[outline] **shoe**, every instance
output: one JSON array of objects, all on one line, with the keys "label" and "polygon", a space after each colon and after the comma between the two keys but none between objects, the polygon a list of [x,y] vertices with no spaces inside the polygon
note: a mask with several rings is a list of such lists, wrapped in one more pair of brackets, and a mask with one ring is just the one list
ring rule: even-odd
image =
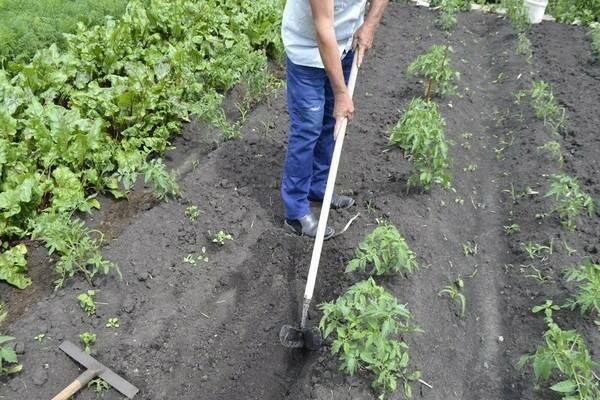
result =
[{"label": "shoe", "polygon": [[[305,216],[296,220],[292,220],[286,218],[284,222],[284,227],[291,232],[297,235],[301,236],[305,236],[315,238],[317,233],[318,224],[318,220],[311,212]],[[335,232],[334,229],[328,226],[325,230],[324,240],[331,238]]]},{"label": "shoe", "polygon": [[[338,210],[342,210],[346,209],[350,207],[355,203],[354,199],[348,196],[334,194],[332,196],[331,205],[331,209]],[[317,199],[309,197],[308,196],[308,200],[312,202],[322,203],[323,199]]]}]

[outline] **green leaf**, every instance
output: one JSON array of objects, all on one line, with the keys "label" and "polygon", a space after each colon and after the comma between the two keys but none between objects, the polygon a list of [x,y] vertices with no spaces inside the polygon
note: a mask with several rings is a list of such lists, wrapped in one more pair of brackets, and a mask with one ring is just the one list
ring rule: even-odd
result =
[{"label": "green leaf", "polygon": [[577,388],[577,384],[575,381],[571,380],[565,380],[551,386],[550,389],[557,392],[564,393],[573,393]]},{"label": "green leaf", "polygon": [[17,356],[14,350],[10,348],[2,347],[0,347],[0,359],[2,359],[9,363],[17,363],[18,361]]}]

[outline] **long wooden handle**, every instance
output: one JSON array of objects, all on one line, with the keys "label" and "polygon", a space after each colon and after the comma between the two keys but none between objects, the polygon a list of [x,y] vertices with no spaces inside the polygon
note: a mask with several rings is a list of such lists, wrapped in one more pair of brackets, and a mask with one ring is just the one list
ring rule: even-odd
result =
[{"label": "long wooden handle", "polygon": [[78,378],[69,385],[54,397],[53,396],[52,400],[66,400],[70,398],[74,394],[100,373],[100,371],[92,369],[88,369],[81,374],[80,374]]},{"label": "long wooden handle", "polygon": [[[337,171],[341,155],[348,119],[344,118],[341,124],[336,140],[325,192],[320,215],[312,256],[304,297],[306,305],[312,297],[314,289],[324,237],[326,227],[337,174]],[[350,98],[352,98],[356,82],[358,70],[358,48],[354,55],[352,67],[349,79],[348,88]]]}]

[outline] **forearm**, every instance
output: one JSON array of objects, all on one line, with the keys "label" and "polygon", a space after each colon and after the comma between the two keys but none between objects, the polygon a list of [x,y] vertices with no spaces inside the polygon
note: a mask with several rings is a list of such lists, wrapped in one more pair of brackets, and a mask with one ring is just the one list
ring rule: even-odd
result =
[{"label": "forearm", "polygon": [[333,90],[336,95],[345,93],[347,91],[344,79],[341,63],[341,59],[335,33],[334,24],[333,0],[310,0],[311,11],[313,15],[315,30],[315,36],[320,55],[326,72]]},{"label": "forearm", "polygon": [[370,3],[369,10],[365,19],[365,23],[370,25],[375,28],[378,27],[379,24],[385,10],[389,3],[389,0],[371,0]]}]

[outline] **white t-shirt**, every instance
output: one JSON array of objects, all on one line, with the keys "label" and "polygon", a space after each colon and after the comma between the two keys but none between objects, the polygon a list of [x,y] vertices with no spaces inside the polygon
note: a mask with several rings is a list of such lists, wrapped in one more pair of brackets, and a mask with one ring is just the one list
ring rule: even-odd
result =
[{"label": "white t-shirt", "polygon": [[[281,32],[286,54],[294,64],[312,67],[324,68],[319,52],[315,36],[315,29],[309,0],[287,0],[283,15]],[[341,57],[351,49],[353,35],[363,22],[367,0],[334,0],[334,29]]]}]

